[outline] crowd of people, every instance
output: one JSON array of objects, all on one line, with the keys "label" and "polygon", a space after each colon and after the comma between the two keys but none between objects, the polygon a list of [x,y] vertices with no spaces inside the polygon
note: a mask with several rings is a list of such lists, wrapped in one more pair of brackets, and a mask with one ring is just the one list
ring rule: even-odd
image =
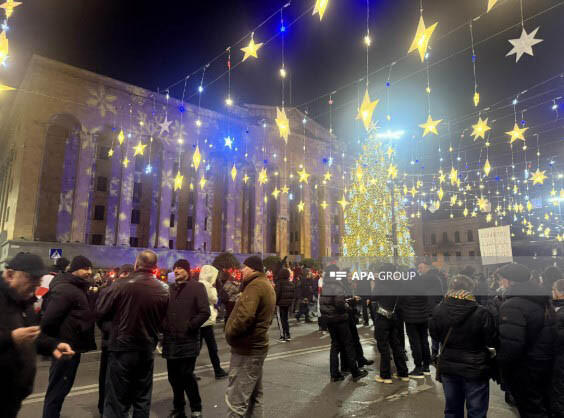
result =
[{"label": "crowd of people", "polygon": [[[357,328],[361,321],[367,326],[372,319],[380,361],[374,380],[383,385],[430,377],[432,365],[445,393],[445,417],[465,417],[485,417],[488,412],[490,379],[500,384],[508,402],[516,407],[522,417],[564,417],[564,280],[558,267],[551,266],[538,276],[519,263],[505,264],[495,272],[490,282],[470,266],[449,278],[424,257],[415,269],[387,264],[371,267],[371,271],[412,272],[413,280],[352,280],[351,275],[340,281],[338,265],[329,264],[323,273],[282,260],[266,273],[261,257],[249,256],[238,269],[238,278],[222,266],[206,265],[194,270],[186,259],[178,259],[171,268],[175,278],[171,283],[157,279],[157,255],[148,249],[139,253],[134,264],[126,264],[102,276],[93,275],[91,261],[83,256],[59,260],[49,274],[39,256],[22,252],[8,262],[0,280],[0,400],[4,410],[2,416],[16,417],[24,399],[33,391],[37,354],[52,356],[43,408],[43,418],[59,417],[65,398],[72,389],[83,353],[96,349],[95,326],[101,333],[98,410],[103,417],[149,417],[155,351],[165,359],[173,398],[169,417],[185,417],[187,403],[192,417],[202,416],[202,405],[195,368],[204,340],[216,380],[229,378],[225,398],[229,417],[264,416],[262,379],[263,365],[269,349],[268,332],[275,318],[283,344],[292,340],[288,316],[311,323],[317,317],[319,330],[330,334],[329,372],[331,382],[342,382],[350,373],[353,383],[367,376],[371,360],[365,357]],[[213,325],[222,319],[225,338],[231,349],[229,371],[222,369]],[[407,336],[414,366],[409,371],[406,344]]]}]

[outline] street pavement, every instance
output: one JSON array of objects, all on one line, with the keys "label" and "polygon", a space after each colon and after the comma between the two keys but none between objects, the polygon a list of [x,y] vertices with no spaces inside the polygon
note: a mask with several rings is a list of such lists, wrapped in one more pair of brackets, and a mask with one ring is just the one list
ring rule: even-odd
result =
[{"label": "street pavement", "polygon": [[[265,418],[292,417],[300,418],[375,417],[416,417],[427,418],[443,416],[444,398],[441,384],[432,377],[406,382],[395,380],[392,385],[383,385],[372,380],[378,371],[379,356],[373,337],[373,327],[358,327],[366,358],[375,360],[375,364],[366,368],[371,372],[367,377],[355,384],[348,376],[343,382],[331,383],[329,375],[329,334],[318,332],[316,323],[308,324],[291,321],[292,342],[279,342],[278,328],[275,320],[270,331],[270,350],[264,366],[264,390]],[[99,352],[84,353],[73,389],[67,397],[62,410],[62,418],[84,418],[97,417]],[[196,374],[201,377],[199,385],[204,417],[225,417],[227,410],[224,399],[227,380],[215,381],[205,343],[197,362]],[[172,406],[172,393],[167,379],[166,362],[155,353],[154,380],[151,411],[151,417],[166,417]],[[25,418],[40,418],[48,379],[49,361],[39,362],[34,393],[27,398],[19,416]],[[494,418],[518,417],[518,413],[504,402],[503,393],[497,384],[490,382],[490,403],[488,416]],[[215,331],[222,366],[228,370],[229,358],[229,349],[223,336],[221,326],[216,326]],[[408,340],[406,346],[409,355]]]}]

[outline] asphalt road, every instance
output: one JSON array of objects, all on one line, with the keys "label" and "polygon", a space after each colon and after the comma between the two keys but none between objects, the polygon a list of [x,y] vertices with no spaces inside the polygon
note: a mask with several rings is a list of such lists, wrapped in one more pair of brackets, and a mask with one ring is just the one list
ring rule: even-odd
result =
[{"label": "asphalt road", "polygon": [[[264,368],[265,418],[292,417],[301,418],[328,417],[417,417],[426,418],[443,416],[444,401],[442,386],[431,377],[407,382],[394,381],[392,385],[379,384],[373,380],[378,370],[379,355],[374,341],[372,328],[359,326],[359,330],[366,357],[375,360],[375,364],[367,368],[370,372],[368,376],[357,383],[351,382],[350,377],[339,383],[330,383],[328,362],[330,340],[328,334],[317,332],[317,324],[291,323],[292,341],[287,343],[277,341],[279,335],[275,320],[270,332],[271,346]],[[84,418],[97,417],[99,351],[83,355],[75,383],[63,406],[62,418]],[[203,417],[225,417],[227,409],[224,399],[227,380],[215,381],[205,345],[197,362],[196,373],[202,378],[198,385],[203,399]],[[154,381],[151,412],[151,417],[166,417],[172,406],[172,394],[167,378],[166,363],[159,355],[155,355]],[[39,364],[34,393],[27,398],[19,416],[26,418],[40,418],[47,383],[49,362],[43,361]],[[503,394],[495,383],[491,382],[489,416],[495,418],[518,417],[517,412],[504,403]],[[228,369],[229,350],[221,331],[221,327],[215,328],[223,368]]]}]

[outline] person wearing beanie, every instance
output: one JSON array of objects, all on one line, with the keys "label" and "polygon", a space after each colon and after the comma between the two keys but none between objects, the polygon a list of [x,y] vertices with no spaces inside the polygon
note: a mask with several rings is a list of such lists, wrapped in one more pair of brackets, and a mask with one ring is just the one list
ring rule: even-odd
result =
[{"label": "person wearing beanie", "polygon": [[228,386],[225,397],[229,409],[228,417],[240,417],[248,415],[263,417],[263,401],[262,378],[264,361],[268,352],[269,342],[268,331],[272,322],[276,304],[276,295],[273,287],[265,275],[262,260],[256,256],[251,256],[244,261],[242,271],[242,278],[241,293],[226,324],[225,333],[227,343],[231,346],[231,354]]},{"label": "person wearing beanie", "polygon": [[220,365],[220,360],[218,356],[218,350],[214,332],[214,325],[216,322],[218,312],[215,305],[218,303],[218,294],[215,286],[219,271],[211,265],[204,265],[201,269],[199,275],[199,282],[204,285],[207,295],[210,312],[210,318],[204,323],[200,329],[200,350],[202,345],[202,341],[205,340],[211,362],[214,369],[215,378],[219,380],[227,377],[227,373]]},{"label": "person wearing beanie", "polygon": [[168,379],[173,391],[173,408],[168,417],[185,417],[185,392],[188,396],[192,417],[201,416],[202,406],[197,380],[194,374],[196,360],[201,348],[201,328],[211,315],[206,287],[190,274],[190,263],[183,258],[174,263],[173,269],[176,281],[170,286],[168,308],[164,323],[162,353],[167,362]]},{"label": "person wearing beanie", "polygon": [[97,349],[94,337],[95,313],[88,291],[90,286],[89,279],[92,274],[92,263],[85,256],[77,256],[73,258],[67,272],[56,276],[50,283],[49,296],[44,302],[45,309],[41,322],[41,328],[46,335],[69,344],[76,353],[68,361],[62,362],[53,361],[49,373],[49,383],[47,388],[43,410],[43,418],[59,417],[62,406],[65,398],[72,388],[81,358],[80,354]]},{"label": "person wearing beanie", "polygon": [[69,265],[71,263],[70,262],[67,258],[61,257],[56,260],[55,265],[54,264],[55,270],[53,270],[57,273],[64,273]]},{"label": "person wearing beanie", "polygon": [[554,355],[555,330],[554,313],[549,298],[540,286],[530,281],[531,273],[526,266],[516,263],[511,263],[500,268],[497,273],[503,286],[508,287],[500,308],[499,327],[499,347],[497,355],[504,383],[515,400],[517,408],[521,416],[548,416],[548,409],[552,366]]}]

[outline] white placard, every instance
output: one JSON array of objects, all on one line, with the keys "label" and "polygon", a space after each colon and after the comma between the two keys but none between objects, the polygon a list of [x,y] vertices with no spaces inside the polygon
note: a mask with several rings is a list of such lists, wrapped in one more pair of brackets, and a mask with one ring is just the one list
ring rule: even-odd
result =
[{"label": "white placard", "polygon": [[510,226],[498,226],[500,227],[483,228],[478,230],[479,242],[480,249],[482,260],[482,265],[505,263],[513,262],[511,240]]}]

